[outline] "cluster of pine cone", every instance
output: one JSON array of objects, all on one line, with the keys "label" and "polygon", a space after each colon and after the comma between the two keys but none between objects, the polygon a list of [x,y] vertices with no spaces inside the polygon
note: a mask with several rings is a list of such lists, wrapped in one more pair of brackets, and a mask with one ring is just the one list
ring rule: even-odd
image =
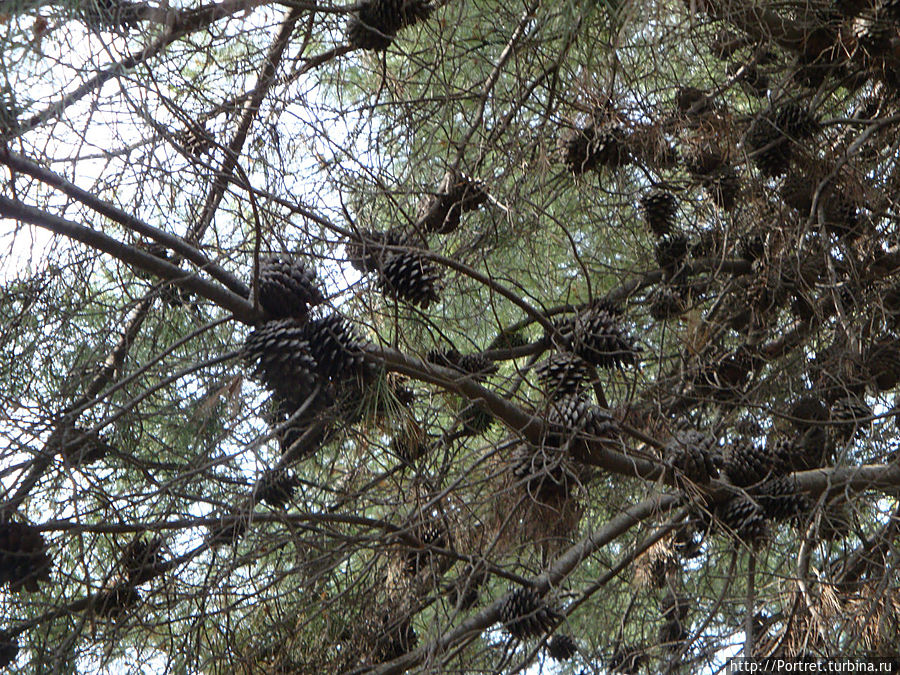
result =
[{"label": "cluster of pine cone", "polygon": [[[524,640],[542,635],[553,629],[562,616],[546,604],[534,589],[522,587],[510,592],[504,599],[500,609],[500,620],[507,632],[517,640]],[[570,659],[578,652],[577,644],[571,636],[563,634],[552,635],[544,647],[548,654],[557,661],[565,661]]]}]

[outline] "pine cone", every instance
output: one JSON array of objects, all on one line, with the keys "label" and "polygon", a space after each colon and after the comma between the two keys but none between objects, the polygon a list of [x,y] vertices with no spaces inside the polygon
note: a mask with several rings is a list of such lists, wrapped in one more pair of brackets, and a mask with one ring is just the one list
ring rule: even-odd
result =
[{"label": "pine cone", "polygon": [[267,470],[259,482],[256,494],[258,500],[264,502],[277,509],[284,509],[292,499],[295,491],[302,483],[295,474],[283,468],[276,470]]},{"label": "pine cone", "polygon": [[301,319],[306,317],[310,306],[315,306],[324,302],[324,297],[316,285],[316,273],[311,267],[307,267],[299,258],[276,257],[263,261],[260,266],[259,279],[259,301],[263,309],[274,319],[295,317]]},{"label": "pine cone", "polygon": [[571,342],[574,352],[588,363],[596,366],[610,368],[620,365],[633,365],[637,362],[640,349],[621,324],[618,317],[605,308],[594,307],[561,324],[558,330],[564,343]]},{"label": "pine cone", "polygon": [[553,636],[546,645],[546,651],[550,657],[559,662],[566,661],[574,657],[578,650],[577,644],[571,636],[562,634],[558,634]]},{"label": "pine cone", "polygon": [[668,234],[674,222],[677,210],[677,202],[675,196],[670,192],[661,188],[654,188],[641,199],[641,206],[645,221],[651,232],[657,237],[662,237]]},{"label": "pine cone", "polygon": [[404,247],[413,245],[414,241],[401,230],[397,229],[392,229],[385,232],[378,232],[366,230],[359,232],[357,236],[344,244],[347,258],[353,267],[363,273],[375,272],[382,267],[387,259],[397,254],[397,250],[392,250],[387,247]]},{"label": "pine cone", "polygon": [[743,439],[737,439],[725,446],[723,470],[734,485],[745,487],[757,484],[764,480],[774,469],[771,456],[763,449],[758,447],[750,441]]},{"label": "pine cone", "polygon": [[751,152],[753,160],[760,172],[766,177],[772,177],[781,175],[787,172],[793,155],[793,147],[790,140],[775,124],[772,120],[764,117],[753,124],[747,136],[747,145]]},{"label": "pine cone", "polygon": [[815,395],[802,397],[795,402],[791,407],[788,414],[789,420],[798,431],[804,431],[813,427],[821,427],[829,418],[828,408],[822,400]]},{"label": "pine cone", "polygon": [[677,286],[664,285],[656,288],[652,291],[648,298],[649,304],[649,311],[652,318],[661,321],[677,317],[685,313],[687,309],[687,304],[684,292],[682,288]]},{"label": "pine cone", "polygon": [[429,521],[424,523],[419,523],[413,530],[413,534],[426,546],[425,550],[409,552],[406,557],[405,571],[413,577],[430,564],[432,554],[427,547],[448,548],[450,543],[449,533],[442,521]]},{"label": "pine cone", "polygon": [[150,580],[156,576],[160,567],[165,562],[162,555],[163,540],[159,537],[155,537],[149,540],[142,538],[137,538],[131,541],[124,549],[119,563],[129,583],[135,586]]},{"label": "pine cone", "polygon": [[891,337],[878,339],[867,351],[865,365],[870,379],[875,382],[880,392],[894,389],[900,381],[900,341]]},{"label": "pine cone", "polygon": [[49,573],[51,562],[48,552],[48,547],[41,533],[30,525],[16,522],[0,522],[0,586],[8,582],[12,591],[26,590],[28,592],[37,592],[39,582],[50,582]]},{"label": "pine cone", "polygon": [[366,50],[383,51],[389,47],[397,33],[403,28],[412,25],[421,20],[427,19],[432,10],[431,4],[422,0],[364,0],[364,4],[350,19],[345,30],[347,42],[352,47]]},{"label": "pine cone", "polygon": [[762,483],[755,491],[755,497],[767,518],[774,520],[783,520],[797,517],[809,511],[811,504],[806,495],[799,491],[795,479],[790,476],[781,476]]},{"label": "pine cone", "polygon": [[702,181],[713,177],[717,171],[724,167],[726,162],[725,155],[719,146],[709,141],[704,141],[690,146],[685,154],[685,164],[688,171],[694,178]]},{"label": "pine cone", "polygon": [[714,437],[694,429],[678,430],[668,442],[663,450],[666,461],[676,471],[680,479],[699,484],[706,484],[713,478],[719,477],[717,465],[721,463],[717,446],[717,442]]},{"label": "pine cone", "polygon": [[487,410],[478,403],[474,403],[465,407],[460,413],[459,418],[466,435],[480,435],[485,433],[490,430],[495,421],[494,416]]},{"label": "pine cone", "polygon": [[648,655],[641,647],[634,645],[626,646],[628,645],[617,644],[614,649],[606,664],[608,669],[612,673],[619,673],[625,675],[638,675],[642,667],[648,660]]},{"label": "pine cone", "polygon": [[96,462],[115,450],[109,443],[96,432],[87,431],[64,424],[55,429],[48,441],[48,451],[58,452],[71,467],[80,467]]},{"label": "pine cone", "polygon": [[528,588],[519,588],[507,595],[501,607],[500,614],[500,620],[506,630],[515,638],[521,640],[537,636],[548,631],[559,618],[558,614],[546,605],[536,592]]},{"label": "pine cone", "polygon": [[569,170],[577,176],[600,166],[615,168],[631,162],[631,155],[627,147],[627,138],[624,129],[616,125],[599,125],[592,123],[582,129],[574,129],[563,138],[563,162]]},{"label": "pine cone", "polygon": [[728,533],[746,543],[753,545],[760,544],[769,537],[768,525],[761,507],[746,497],[736,496],[717,509],[717,514],[722,524]]},{"label": "pine cone", "polygon": [[571,491],[578,481],[578,477],[567,455],[549,446],[545,448],[535,448],[527,444],[523,444],[514,451],[512,459],[512,473],[530,497],[542,503],[549,503],[568,498]]},{"label": "pine cone", "polygon": [[379,286],[382,292],[391,297],[425,309],[433,303],[439,301],[439,283],[441,276],[439,269],[429,260],[414,252],[407,252],[391,256],[379,271]]},{"label": "pine cone", "polygon": [[689,251],[689,242],[685,235],[678,233],[673,233],[660,238],[655,247],[655,257],[657,262],[662,269],[666,271],[669,276],[672,276],[683,266],[687,259]]},{"label": "pine cone", "polygon": [[579,433],[583,433],[592,439],[609,440],[618,437],[615,422],[605,410],[598,406],[591,404],[587,397],[580,395],[574,395],[552,401],[547,420],[555,430],[547,441],[548,445],[561,446],[568,436]]},{"label": "pine cone", "polygon": [[448,172],[441,183],[438,194],[432,195],[421,202],[419,210],[418,221],[425,231],[446,234],[455,231],[460,223],[460,215],[478,208],[487,201],[488,196],[481,184],[462,175]]},{"label": "pine cone", "polygon": [[870,407],[862,399],[854,397],[844,397],[836,401],[831,408],[831,419],[835,436],[842,442],[846,442],[854,437],[861,437],[865,435],[871,425],[871,419],[874,414]]},{"label": "pine cone", "polygon": [[292,319],[281,319],[267,322],[250,333],[245,343],[244,356],[247,361],[255,364],[253,374],[260,379],[265,386],[287,400],[297,399],[298,391],[311,391],[317,380],[318,365],[310,350],[309,337],[304,325]]},{"label": "pine cone", "polygon": [[779,107],[774,113],[774,122],[776,127],[793,140],[807,140],[814,137],[821,129],[821,125],[815,117],[807,110],[794,103],[788,103]]},{"label": "pine cone", "polygon": [[734,167],[726,165],[714,170],[703,182],[706,193],[716,206],[725,211],[730,211],[734,209],[741,186],[741,176]]},{"label": "pine cone", "polygon": [[537,364],[534,369],[538,380],[549,400],[556,400],[577,394],[589,385],[590,367],[582,358],[571,352],[558,352]]},{"label": "pine cone", "polygon": [[380,662],[391,661],[414,649],[418,643],[418,635],[411,624],[408,614],[398,619],[393,619],[386,615],[382,619],[382,631],[376,643],[375,651],[376,659]]},{"label": "pine cone", "polygon": [[305,327],[305,333],[308,343],[308,350],[316,364],[316,368],[321,375],[333,379],[348,380],[355,376],[363,374],[366,369],[366,361],[362,350],[364,342],[345,318],[338,314],[331,314],[323,318],[310,321]]},{"label": "pine cone", "polygon": [[97,615],[112,618],[117,618],[123,615],[126,611],[139,603],[141,599],[140,592],[130,583],[122,583],[111,589],[99,593],[95,599],[95,603],[94,608]]}]

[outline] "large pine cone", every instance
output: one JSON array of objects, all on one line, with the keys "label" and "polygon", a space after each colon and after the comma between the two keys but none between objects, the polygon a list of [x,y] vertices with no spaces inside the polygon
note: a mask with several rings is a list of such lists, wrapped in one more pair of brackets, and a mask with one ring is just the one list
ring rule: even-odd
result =
[{"label": "large pine cone", "polygon": [[761,482],[775,470],[770,454],[764,449],[758,447],[750,441],[745,439],[736,439],[725,447],[723,468],[730,481],[735,485],[743,487],[754,485]]},{"label": "large pine cone", "polygon": [[766,517],[775,520],[783,520],[797,517],[809,511],[811,504],[806,495],[799,491],[795,480],[790,476],[783,476],[766,481],[755,490],[755,496]]},{"label": "large pine cone", "polygon": [[405,252],[390,257],[379,271],[379,286],[382,292],[398,300],[426,309],[433,303],[440,300],[439,290],[441,274],[439,268],[426,258],[414,252]]},{"label": "large pine cone", "polygon": [[273,318],[305,318],[310,306],[315,306],[324,302],[324,297],[316,285],[316,273],[311,267],[307,267],[299,258],[273,257],[262,262],[260,266],[259,283],[259,298],[261,306]]},{"label": "large pine cone", "polygon": [[657,237],[662,237],[668,234],[673,226],[677,210],[677,202],[675,196],[669,191],[659,188],[655,188],[641,198],[641,206],[645,222],[652,233]]},{"label": "large pine cone", "polygon": [[0,586],[8,582],[12,591],[25,590],[29,592],[37,592],[39,582],[48,582],[51,562],[48,552],[48,547],[41,533],[30,525],[16,522],[0,523]]},{"label": "large pine cone", "polygon": [[281,319],[267,322],[250,333],[245,342],[244,353],[245,359],[254,365],[253,374],[260,379],[265,386],[287,400],[296,400],[298,391],[308,391],[313,388],[317,380],[316,374],[318,365],[310,350],[310,341],[304,325],[292,319]]},{"label": "large pine cone", "polygon": [[547,396],[551,400],[560,399],[577,394],[589,385],[590,367],[582,358],[571,352],[560,352],[552,355],[535,366],[535,372],[538,380]]},{"label": "large pine cone", "polygon": [[104,617],[117,618],[123,615],[126,611],[139,603],[141,599],[140,593],[131,583],[123,582],[111,589],[103,591],[96,596],[94,608],[97,614]]},{"label": "large pine cone", "polygon": [[515,638],[521,640],[540,635],[548,631],[558,619],[559,615],[545,604],[534,590],[527,588],[520,588],[507,595],[501,607],[500,614],[500,619],[507,631]]},{"label": "large pine cone", "polygon": [[554,430],[548,439],[548,444],[556,446],[564,444],[566,436],[578,433],[586,434],[590,439],[611,440],[618,436],[614,419],[602,408],[591,403],[588,397],[581,395],[574,395],[551,402],[547,421]]},{"label": "large pine cone", "polygon": [[718,466],[721,462],[716,440],[713,436],[694,429],[677,430],[664,449],[664,459],[676,471],[679,478],[698,484],[708,483],[712,478],[718,477]]},{"label": "large pine cone", "polygon": [[895,388],[900,380],[900,341],[894,338],[882,338],[877,341],[868,349],[865,360],[865,365],[868,371],[869,378],[876,383],[879,391],[887,391]]},{"label": "large pine cone", "polygon": [[742,496],[737,496],[717,508],[717,514],[722,524],[729,534],[750,545],[757,545],[768,539],[769,533],[768,525],[762,508],[746,497]]},{"label": "large pine cone", "polygon": [[347,380],[359,375],[364,371],[366,363],[362,348],[365,343],[345,318],[336,313],[309,322],[305,327],[310,353],[316,362],[318,371],[325,377],[338,380]]},{"label": "large pine cone", "polygon": [[621,324],[618,317],[605,308],[594,307],[559,325],[560,334],[564,342],[571,342],[574,352],[587,362],[596,366],[610,368],[620,365],[634,365],[637,361],[640,350],[635,341]]}]

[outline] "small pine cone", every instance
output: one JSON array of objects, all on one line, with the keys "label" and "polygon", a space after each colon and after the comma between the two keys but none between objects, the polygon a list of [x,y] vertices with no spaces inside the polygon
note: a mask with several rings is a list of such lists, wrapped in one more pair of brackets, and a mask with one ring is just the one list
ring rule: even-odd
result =
[{"label": "small pine cone", "polygon": [[866,354],[865,365],[868,371],[869,378],[876,383],[879,391],[887,391],[895,388],[900,381],[900,341],[894,338],[882,338],[871,345]]},{"label": "small pine cone", "polygon": [[703,532],[699,530],[695,522],[689,521],[681,525],[675,530],[673,540],[675,550],[683,559],[692,559],[697,557],[701,554],[704,537]]},{"label": "small pine cone", "polygon": [[56,429],[48,440],[48,450],[60,453],[66,463],[73,467],[85,466],[101,459],[116,450],[96,432],[87,431],[63,424]]},{"label": "small pine cone", "polygon": [[821,129],[819,121],[806,109],[794,103],[788,103],[779,107],[774,114],[774,122],[776,127],[793,140],[807,140],[814,137]]},{"label": "small pine cone", "polygon": [[8,633],[4,631],[0,631],[0,668],[4,668],[11,665],[15,661],[19,651],[19,646],[17,641]]},{"label": "small pine cone", "polygon": [[264,502],[277,509],[283,509],[292,499],[295,491],[302,483],[294,473],[282,468],[283,469],[268,470],[259,481],[256,491],[257,500]]},{"label": "small pine cone", "polygon": [[562,634],[552,636],[546,646],[547,654],[556,661],[561,662],[566,661],[574,657],[578,650],[577,644],[571,636]]},{"label": "small pine cone", "polygon": [[347,42],[352,47],[366,50],[383,51],[389,47],[397,33],[402,29],[428,17],[432,9],[431,5],[422,0],[366,0],[362,6],[350,19],[345,30]]},{"label": "small pine cone", "polygon": [[614,649],[606,664],[609,672],[624,675],[638,675],[642,667],[648,660],[648,655],[641,647],[617,644]]},{"label": "small pine cone", "polygon": [[401,230],[397,229],[392,229],[385,232],[367,231],[360,231],[357,236],[345,243],[345,251],[347,259],[355,269],[363,273],[375,272],[382,267],[387,259],[397,254],[391,247],[404,247],[413,245],[414,241]]},{"label": "small pine cone", "polygon": [[666,235],[658,240],[655,249],[655,258],[660,267],[664,270],[671,276],[680,269],[687,259],[689,251],[689,243],[686,236],[679,233]]},{"label": "small pine cone", "polygon": [[621,324],[618,317],[607,310],[595,308],[575,317],[571,323],[574,352],[587,362],[599,367],[611,368],[620,365],[633,365],[637,363],[640,349]]},{"label": "small pine cone", "polygon": [[707,179],[715,175],[716,172],[725,165],[726,159],[724,154],[720,147],[710,142],[704,142],[690,146],[685,154],[685,164],[688,171],[695,179]]},{"label": "small pine cone", "polygon": [[723,470],[733,484],[738,486],[745,487],[757,484],[764,480],[773,470],[771,458],[765,450],[744,439],[737,439],[725,446]]},{"label": "small pine cone", "polygon": [[667,190],[659,188],[654,188],[641,199],[641,207],[645,221],[651,232],[657,237],[662,237],[668,234],[674,222],[677,210],[677,202],[675,196]]},{"label": "small pine cone", "polygon": [[163,540],[159,537],[155,537],[149,540],[142,538],[137,538],[131,541],[124,549],[120,560],[120,564],[128,581],[132,585],[139,585],[155,577],[164,561],[162,554]]},{"label": "small pine cone", "polygon": [[365,369],[366,363],[362,350],[364,342],[345,318],[338,314],[331,314],[323,318],[310,321],[305,327],[309,352],[316,364],[316,368],[321,375],[329,378],[347,380],[353,376],[362,374]]},{"label": "small pine cone", "polygon": [[667,285],[663,285],[654,289],[648,297],[649,303],[649,312],[652,318],[661,321],[678,317],[685,313],[687,309],[687,304],[682,287]]},{"label": "small pine cone", "polygon": [[787,172],[793,155],[793,147],[789,138],[775,126],[774,122],[766,118],[762,118],[753,125],[747,135],[747,145],[750,150],[754,162],[762,174],[767,177],[779,176]]},{"label": "small pine cone", "polygon": [[678,430],[668,442],[663,451],[666,462],[676,471],[680,479],[686,480],[698,484],[708,483],[712,478],[718,477],[718,469],[717,465],[721,463],[715,437],[694,429]]},{"label": "small pine cone", "polygon": [[447,548],[450,544],[448,529],[439,521],[431,521],[417,525],[412,532],[425,546],[425,550],[411,551],[406,555],[405,570],[408,575],[415,576],[429,565],[431,558],[431,553],[428,547]]},{"label": "small pine cone", "polygon": [[382,292],[391,297],[425,309],[430,305],[440,299],[439,292],[440,271],[430,260],[412,251],[391,256],[379,271],[379,286]]},{"label": "small pine cone", "polygon": [[281,319],[267,322],[250,333],[245,343],[244,356],[247,361],[254,364],[253,374],[260,379],[267,388],[288,399],[295,398],[297,391],[309,391],[315,386],[318,364],[310,352],[310,345],[308,335],[304,325],[292,319]]},{"label": "small pine cone", "polygon": [[828,198],[825,204],[824,214],[826,230],[848,241],[853,241],[865,232],[867,226],[860,221],[858,205],[855,201],[846,195],[841,189],[836,189]]},{"label": "small pine cone", "polygon": [[299,258],[278,257],[276,256],[263,261],[260,266],[259,279],[259,301],[263,309],[274,319],[295,317],[301,319],[306,317],[310,306],[315,306],[324,302],[324,297],[316,285],[316,273],[311,267],[307,267]]},{"label": "small pine cone", "polygon": [[539,502],[548,503],[567,498],[573,488],[578,482],[578,477],[567,455],[551,447],[535,448],[527,444],[522,444],[513,452],[511,472],[513,476],[529,496]]},{"label": "small pine cone", "polygon": [[455,231],[460,223],[460,215],[478,208],[487,201],[488,196],[481,184],[462,175],[448,172],[440,185],[439,192],[426,198],[420,205],[418,216],[418,222],[425,231],[446,234]]},{"label": "small pine cone", "polygon": [[690,635],[690,634],[683,622],[675,619],[666,619],[660,627],[658,636],[659,644],[669,651],[677,652]]},{"label": "small pine cone", "polygon": [[16,522],[0,522],[0,586],[8,582],[12,591],[25,590],[29,592],[37,592],[39,582],[50,582],[49,572],[51,564],[47,545],[41,533],[30,525]]},{"label": "small pine cone", "polygon": [[709,197],[717,207],[725,211],[731,211],[736,205],[738,195],[740,191],[741,183],[740,174],[733,166],[722,166],[702,182]]},{"label": "small pine cone", "polygon": [[553,609],[546,605],[536,592],[528,588],[519,588],[507,595],[500,609],[500,620],[510,635],[519,640],[537,636],[548,631],[560,617]]},{"label": "small pine cone", "polygon": [[573,130],[563,138],[562,145],[563,162],[572,173],[579,175],[600,166],[615,168],[631,162],[631,154],[627,146],[626,132],[621,127],[614,125],[599,125],[592,123],[585,128]]},{"label": "small pine cone", "polygon": [[398,619],[392,619],[386,615],[382,619],[382,631],[376,643],[375,649],[376,657],[379,662],[391,661],[414,649],[418,643],[418,636],[412,625],[408,615]]},{"label": "small pine cone", "polygon": [[468,374],[480,380],[489,375],[495,374],[498,370],[498,366],[491,360],[479,353],[474,353],[463,355],[458,362],[459,369]]},{"label": "small pine cone", "polygon": [[548,398],[552,400],[560,399],[577,394],[589,385],[590,366],[581,357],[569,352],[559,352],[552,355],[535,366],[535,374]]},{"label": "small pine cone", "polygon": [[728,533],[749,544],[754,545],[761,543],[769,537],[768,525],[764,514],[760,506],[744,496],[736,496],[717,509],[717,514],[722,524]]},{"label": "small pine cone", "polygon": [[767,518],[774,520],[784,520],[797,517],[809,511],[811,504],[806,495],[798,491],[795,479],[790,476],[782,476],[762,483],[755,491],[755,497]]},{"label": "small pine cone", "polygon": [[873,412],[862,398],[850,397],[839,398],[831,407],[831,419],[835,436],[840,440],[845,442],[854,437],[861,437],[865,435],[871,425]]},{"label": "small pine cone", "polygon": [[503,331],[496,336],[487,349],[496,350],[508,350],[520,348],[528,344],[527,338],[520,331]]},{"label": "small pine cone", "polygon": [[126,611],[139,603],[141,599],[140,593],[132,584],[127,582],[120,584],[109,590],[100,592],[96,597],[94,608],[97,615],[110,618],[117,618],[123,615]]},{"label": "small pine cone", "polygon": [[495,420],[493,415],[479,404],[474,403],[465,407],[460,413],[459,418],[466,435],[480,435],[489,431],[494,424]]},{"label": "small pine cone", "polygon": [[816,396],[804,396],[793,403],[788,413],[789,420],[798,431],[804,431],[813,427],[822,426],[829,418],[828,408],[822,400]]}]

